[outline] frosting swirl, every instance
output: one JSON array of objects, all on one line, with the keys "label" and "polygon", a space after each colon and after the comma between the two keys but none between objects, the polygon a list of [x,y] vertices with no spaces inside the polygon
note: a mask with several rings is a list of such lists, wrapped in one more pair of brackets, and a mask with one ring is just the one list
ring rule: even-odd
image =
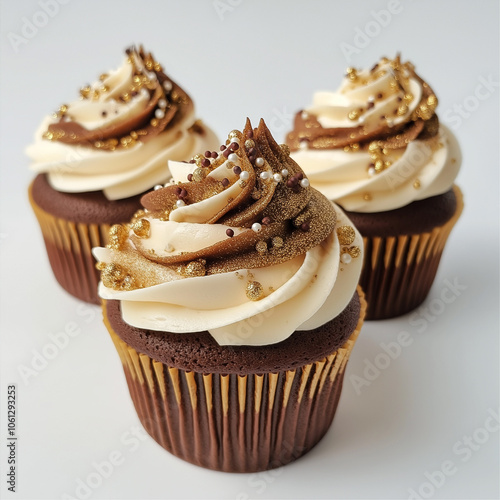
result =
[{"label": "frosting swirl", "polygon": [[398,55],[393,61],[383,57],[371,70],[358,71],[351,67],[337,92],[315,92],[312,106],[295,114],[294,129],[287,136],[287,143],[292,151],[292,156],[306,172],[313,185],[330,199],[334,200],[347,210],[361,212],[376,212],[396,209],[415,201],[444,193],[450,189],[460,169],[461,157],[459,145],[450,130],[440,124],[435,111],[438,101],[430,86],[417,75],[411,62],[402,63]]},{"label": "frosting swirl", "polygon": [[310,186],[302,171],[290,157],[288,147],[277,145],[263,121],[253,130],[248,120],[244,132],[232,131],[219,153],[207,151],[204,155],[196,155],[190,163],[169,162],[174,181],[143,196],[144,210],[138,212],[130,224],[112,226],[109,247],[93,249],[102,272],[99,293],[103,299],[120,299],[123,319],[132,326],[160,331],[184,333],[208,330],[220,345],[265,345],[282,341],[298,329],[308,330],[316,328],[340,314],[350,301],[355,291],[361,268],[361,238],[341,210]]},{"label": "frosting swirl", "polygon": [[160,64],[141,48],[127,48],[125,62],[116,70],[101,75],[95,83],[83,87],[80,91],[80,99],[60,107],[57,113],[44,119],[36,132],[34,143],[27,148],[27,154],[33,161],[30,168],[38,173],[47,173],[50,184],[57,190],[65,192],[82,192],[102,190],[108,199],[121,199],[142,193],[156,184],[166,183],[170,176],[167,166],[168,159],[180,160],[192,156],[195,151],[215,147],[218,142],[212,131],[194,117],[194,105],[188,94],[164,73]]}]

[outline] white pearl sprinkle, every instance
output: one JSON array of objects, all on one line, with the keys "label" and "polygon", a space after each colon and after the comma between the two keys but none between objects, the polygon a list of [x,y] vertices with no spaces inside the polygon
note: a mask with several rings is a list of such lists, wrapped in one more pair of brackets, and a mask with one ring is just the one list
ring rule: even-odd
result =
[{"label": "white pearl sprinkle", "polygon": [[352,258],[350,254],[348,253],[343,253],[341,257],[341,261],[345,264],[349,264],[352,260]]},{"label": "white pearl sprinkle", "polygon": [[156,80],[156,73],[151,71],[146,73],[149,79],[152,80]]},{"label": "white pearl sprinkle", "polygon": [[376,171],[374,167],[370,167],[368,170],[368,174],[371,176],[375,175]]},{"label": "white pearl sprinkle", "polygon": [[245,171],[242,171],[239,176],[240,180],[248,180],[249,178],[249,172]]},{"label": "white pearl sprinkle", "polygon": [[262,225],[259,223],[254,223],[253,225],[252,223],[251,229],[255,232],[260,232],[262,229]]},{"label": "white pearl sprinkle", "polygon": [[165,186],[161,185],[155,185],[154,188],[154,190],[158,190],[163,188]]},{"label": "white pearl sprinkle", "polygon": [[260,177],[262,180],[266,180],[269,179],[270,175],[270,173],[266,171],[260,173]]},{"label": "white pearl sprinkle", "polygon": [[375,97],[373,96],[369,96],[368,98],[368,102],[375,102]]},{"label": "white pearl sprinkle", "polygon": [[158,102],[158,103],[159,108],[163,108],[162,109],[166,108],[167,103],[165,99],[160,99]]},{"label": "white pearl sprinkle", "polygon": [[149,93],[147,89],[146,88],[142,88],[140,91],[140,94],[141,96],[146,98],[149,97]]},{"label": "white pearl sprinkle", "polygon": [[299,145],[299,149],[303,150],[308,149],[308,142],[307,140],[304,140],[300,141]]},{"label": "white pearl sprinkle", "polygon": [[258,157],[255,161],[256,166],[258,167],[262,167],[264,164],[264,159],[262,157]]},{"label": "white pearl sprinkle", "polygon": [[230,140],[231,142],[229,143],[234,143],[232,142],[239,144],[240,142],[239,138],[237,137],[231,137]]},{"label": "white pearl sprinkle", "polygon": [[165,114],[163,110],[159,109],[156,109],[155,113],[155,117],[158,119],[160,119],[164,118]]},{"label": "white pearl sprinkle", "polygon": [[276,172],[273,176],[274,181],[276,182],[280,182],[282,179],[282,178],[281,174],[277,173]]},{"label": "white pearl sprinkle", "polygon": [[302,111],[301,115],[302,119],[306,120],[308,117],[309,116],[307,112],[306,111]]},{"label": "white pearl sprinkle", "polygon": [[166,80],[163,84],[163,88],[168,92],[172,89],[173,86],[171,81]]},{"label": "white pearl sprinkle", "polygon": [[174,247],[169,243],[168,243],[165,248],[165,251],[170,253],[174,251]]},{"label": "white pearl sprinkle", "polygon": [[228,155],[228,160],[232,162],[237,162],[239,158],[238,157],[235,153],[232,153]]},{"label": "white pearl sprinkle", "polygon": [[394,123],[393,120],[389,119],[387,119],[387,124],[389,127],[393,127]]},{"label": "white pearl sprinkle", "polygon": [[177,207],[181,207],[185,206],[185,202],[181,199],[180,199],[176,201],[176,205]]},{"label": "white pearl sprinkle", "polygon": [[282,176],[284,177],[288,176],[288,172],[289,173],[287,169],[283,169],[281,172]]},{"label": "white pearl sprinkle", "polygon": [[300,183],[301,187],[305,188],[309,186],[310,184],[309,180],[306,178],[305,178],[300,181]]}]

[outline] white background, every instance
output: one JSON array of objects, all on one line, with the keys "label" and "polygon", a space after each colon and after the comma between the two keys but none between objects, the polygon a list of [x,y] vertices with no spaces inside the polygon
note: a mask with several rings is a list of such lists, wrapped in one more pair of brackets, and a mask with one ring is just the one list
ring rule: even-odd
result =
[{"label": "white background", "polygon": [[[498,424],[491,415],[498,410],[498,260],[499,212],[498,97],[499,5],[497,1],[279,1],[224,0],[220,1],[67,1],[55,8],[52,0],[52,16],[43,15],[42,1],[1,1],[1,189],[0,193],[1,309],[2,358],[1,362],[0,489],[3,498],[30,499],[89,498],[93,499],[224,498],[232,499],[265,498],[409,498],[413,489],[424,498],[499,498]],[[142,42],[195,100],[199,115],[222,137],[234,128],[242,128],[247,115],[255,122],[263,116],[280,142],[292,124],[292,112],[310,103],[314,89],[336,89],[346,66],[370,67],[383,55],[393,56],[400,50],[438,94],[440,119],[453,128],[463,148],[464,162],[457,181],[465,193],[466,210],[450,237],[437,278],[427,301],[416,313],[393,320],[366,323],[348,366],[343,393],[334,424],[322,442],[305,457],[281,469],[253,475],[232,475],[200,469],[173,457],[143,433],[130,400],[119,360],[101,322],[99,308],[83,305],[62,291],[52,276],[36,220],[29,207],[26,190],[32,175],[23,151],[42,117],[76,96],[79,87],[120,64],[125,46]],[[17,494],[6,490],[6,391],[9,383],[17,384],[18,422],[18,465]],[[409,332],[411,342],[383,371],[364,373],[369,363],[382,362],[383,344],[394,342],[401,331]],[[94,465],[109,459],[110,453],[120,458],[108,477],[96,476]],[[449,305],[440,299],[447,281],[464,287]],[[65,347],[54,353],[53,336],[65,331],[75,334]],[[436,473],[446,461],[453,473],[446,477]],[[91,482],[91,489],[77,491],[78,479]],[[388,15],[376,13],[391,7],[395,13]],[[34,369],[23,377],[19,370]],[[43,352],[54,358],[42,361]]]}]

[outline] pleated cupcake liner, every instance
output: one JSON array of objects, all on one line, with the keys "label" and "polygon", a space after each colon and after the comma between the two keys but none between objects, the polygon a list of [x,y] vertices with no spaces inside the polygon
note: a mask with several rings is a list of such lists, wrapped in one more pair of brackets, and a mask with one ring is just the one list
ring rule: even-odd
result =
[{"label": "pleated cupcake liner", "polygon": [[363,292],[358,288],[361,304],[361,314],[357,327],[343,346],[325,358],[293,370],[247,375],[191,372],[169,366],[138,352],[118,337],[108,322],[105,304],[103,304],[104,320],[121,360],[131,396],[140,420],[147,431],[159,444],[174,455],[198,466],[226,472],[257,472],[282,466],[304,455],[324,436],[332,422],[340,396],[346,365],[362,325],[366,307]]},{"label": "pleated cupcake liner", "polygon": [[73,296],[84,301],[95,304],[101,304],[97,291],[99,280],[99,272],[95,266],[96,262],[92,254],[92,248],[98,246],[105,246],[108,242],[109,224],[89,224],[73,222],[53,215],[40,208],[32,197],[32,184],[29,189],[29,199],[40,226],[44,240],[48,257],[54,276],[62,287]]},{"label": "pleated cupcake liner", "polygon": [[457,208],[452,218],[442,226],[434,228],[431,232],[412,235],[381,237],[363,237],[364,247],[364,260],[360,283],[365,293],[368,305],[367,309],[366,320],[372,320],[392,318],[409,312],[419,306],[426,298],[434,281],[442,254],[451,231],[461,215],[463,208],[463,197],[459,188],[455,185],[453,189],[457,200]]}]

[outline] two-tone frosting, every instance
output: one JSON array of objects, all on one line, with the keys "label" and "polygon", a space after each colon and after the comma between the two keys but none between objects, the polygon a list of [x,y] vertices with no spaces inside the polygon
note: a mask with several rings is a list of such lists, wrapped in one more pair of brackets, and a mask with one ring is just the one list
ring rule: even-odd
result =
[{"label": "two-tone frosting", "polygon": [[144,209],[138,212],[130,224],[112,226],[108,247],[93,249],[101,274],[99,293],[102,298],[120,300],[124,322],[139,328],[183,334],[208,330],[220,345],[265,345],[280,342],[297,330],[312,330],[334,318],[344,310],[355,292],[362,264],[362,239],[342,211],[312,187],[300,168],[290,157],[288,147],[275,142],[262,120],[256,130],[247,122],[243,132],[233,130],[219,152],[209,150],[187,163],[169,162],[174,181],[169,185],[154,190],[142,197]]},{"label": "two-tone frosting", "polygon": [[169,180],[168,159],[179,160],[190,157],[197,151],[216,147],[218,140],[212,131],[199,120],[195,119],[193,102],[187,93],[164,73],[160,64],[148,53],[141,49],[132,48],[127,50],[124,62],[118,69],[101,75],[97,81],[82,88],[78,100],[61,106],[58,112],[44,119],[35,134],[34,143],[27,148],[27,153],[33,162],[29,168],[38,173],[46,173],[53,188],[59,191],[74,193],[102,190],[109,200],[128,198],[146,191],[156,184],[162,184]]},{"label": "two-tone frosting", "polygon": [[336,92],[321,91],[314,94],[312,106],[295,114],[294,129],[287,135],[287,143],[292,151],[292,156],[306,172],[312,184],[330,199],[336,201],[346,210],[358,212],[378,212],[396,209],[415,201],[444,193],[450,189],[458,173],[461,162],[460,148],[452,132],[440,123],[435,112],[438,101],[430,86],[417,75],[411,63],[401,63],[399,56],[392,60],[383,58],[369,70],[358,71],[350,67],[340,87]]}]

